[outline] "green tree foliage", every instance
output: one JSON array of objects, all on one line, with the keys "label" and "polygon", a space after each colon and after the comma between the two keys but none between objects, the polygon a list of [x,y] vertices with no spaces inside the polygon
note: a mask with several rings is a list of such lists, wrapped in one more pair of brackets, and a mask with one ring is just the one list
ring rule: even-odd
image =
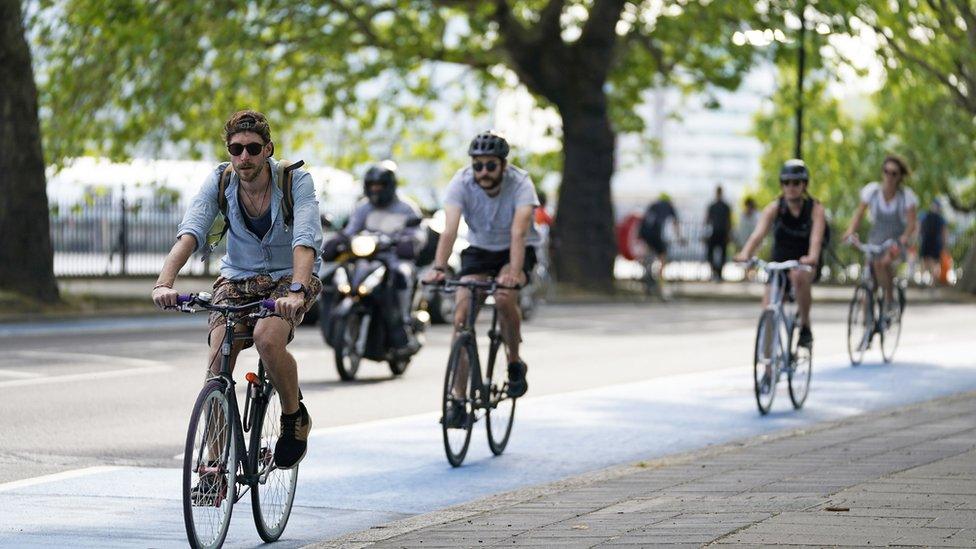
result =
[{"label": "green tree foliage", "polygon": [[[172,145],[198,156],[214,150],[221,121],[242,105],[263,110],[291,138],[324,141],[325,161],[346,169],[367,160],[379,144],[402,159],[443,157],[449,152],[439,146],[454,128],[431,124],[433,103],[474,114],[488,111],[494,90],[522,85],[543,105],[555,108],[562,120],[563,180],[557,229],[564,247],[562,273],[569,281],[607,288],[611,277],[613,254],[612,212],[610,194],[615,132],[643,130],[642,121],[633,111],[646,88],[671,83],[690,89],[737,86],[757,51],[731,43],[732,32],[744,26],[776,25],[782,15],[762,2],[758,9],[748,0],[523,0],[466,1],[332,0],[232,3],[118,0],[44,0],[34,20],[36,48],[44,61],[43,96],[48,157],[55,162],[87,152],[119,158]],[[314,121],[329,120],[332,136],[316,135]]]}]

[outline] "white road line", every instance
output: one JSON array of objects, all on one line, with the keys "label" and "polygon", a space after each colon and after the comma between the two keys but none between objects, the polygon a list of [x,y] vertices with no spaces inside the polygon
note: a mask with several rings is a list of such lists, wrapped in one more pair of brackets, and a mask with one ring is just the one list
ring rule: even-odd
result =
[{"label": "white road line", "polygon": [[85,468],[72,470],[46,475],[4,483],[0,485],[0,492],[12,490],[41,484],[80,477],[98,473],[115,471],[124,468],[117,466],[94,466]]},{"label": "white road line", "polygon": [[20,351],[17,355],[36,358],[50,358],[74,360],[88,364],[93,363],[126,366],[136,365],[138,367],[113,370],[81,373],[57,376],[33,377],[0,382],[0,389],[11,387],[19,387],[77,381],[87,381],[156,373],[173,370],[172,366],[158,361],[145,359],[105,355],[43,351]]},{"label": "white road line", "polygon": [[24,372],[12,370],[0,370],[0,377],[8,377],[22,379],[26,379],[42,377],[42,374],[35,373],[29,372]]}]

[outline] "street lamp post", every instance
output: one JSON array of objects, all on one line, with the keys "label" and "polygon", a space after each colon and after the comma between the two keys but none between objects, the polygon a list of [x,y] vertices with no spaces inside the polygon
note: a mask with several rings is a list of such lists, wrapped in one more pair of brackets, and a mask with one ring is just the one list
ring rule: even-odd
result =
[{"label": "street lamp post", "polygon": [[802,159],[803,110],[803,84],[805,60],[805,14],[806,0],[799,0],[798,15],[799,15],[800,25],[798,37],[798,55],[797,78],[797,93],[795,117],[795,145],[794,158]]}]

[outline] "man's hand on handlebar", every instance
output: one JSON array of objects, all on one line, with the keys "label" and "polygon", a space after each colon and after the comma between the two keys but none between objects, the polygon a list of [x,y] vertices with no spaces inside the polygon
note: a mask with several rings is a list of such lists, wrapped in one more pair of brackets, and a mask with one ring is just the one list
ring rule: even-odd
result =
[{"label": "man's hand on handlebar", "polygon": [[500,286],[512,288],[513,287],[520,287],[524,284],[525,276],[523,272],[519,272],[515,275],[509,274],[510,273],[500,274],[496,279],[496,280]]},{"label": "man's hand on handlebar", "polygon": [[812,266],[814,267],[817,266],[819,258],[811,254],[807,254],[799,258],[799,262],[802,264]]},{"label": "man's hand on handlebar", "polygon": [[164,286],[156,287],[152,292],[152,300],[156,306],[162,309],[177,307],[177,302],[178,292],[171,288]]},{"label": "man's hand on handlebar", "polygon": [[425,274],[423,282],[429,284],[433,284],[443,282],[446,278],[446,274],[445,269],[432,268]]},{"label": "man's hand on handlebar", "polygon": [[300,310],[304,305],[304,297],[298,293],[289,293],[287,296],[281,297],[275,300],[275,312],[285,318],[296,320]]}]

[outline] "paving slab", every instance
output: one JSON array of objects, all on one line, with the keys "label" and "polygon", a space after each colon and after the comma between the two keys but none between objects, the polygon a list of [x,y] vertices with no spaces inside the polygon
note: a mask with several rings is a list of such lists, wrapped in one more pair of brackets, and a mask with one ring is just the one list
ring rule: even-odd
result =
[{"label": "paving slab", "polygon": [[802,545],[807,546],[866,546],[889,545],[968,547],[976,546],[976,391],[895,409],[713,447],[690,453],[615,467],[544,485],[516,491],[399,521],[312,545],[319,548],[386,547],[597,547]]}]

